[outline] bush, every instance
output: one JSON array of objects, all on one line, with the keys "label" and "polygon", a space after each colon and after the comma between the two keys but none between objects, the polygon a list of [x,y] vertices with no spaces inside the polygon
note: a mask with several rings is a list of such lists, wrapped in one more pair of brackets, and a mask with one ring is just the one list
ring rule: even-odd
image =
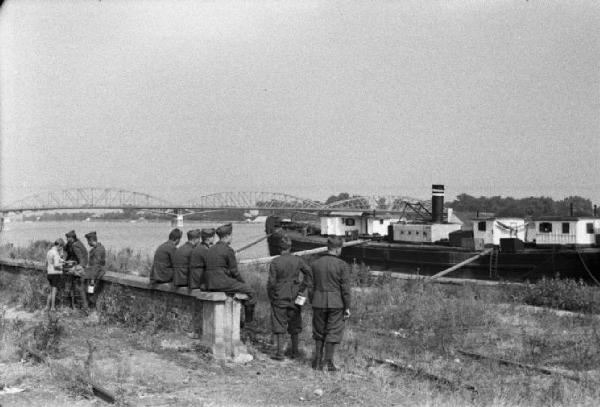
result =
[{"label": "bush", "polygon": [[0,274],[0,288],[3,292],[4,298],[7,304],[16,304],[20,305],[26,310],[30,312],[43,308],[45,305],[48,288],[49,287],[44,273],[35,271],[26,271],[21,274],[3,273]]},{"label": "bush", "polygon": [[45,262],[47,253],[54,243],[46,240],[32,241],[27,247],[17,247],[10,243],[0,246],[0,256],[7,257],[13,259],[25,259],[34,261]]},{"label": "bush", "polygon": [[56,355],[60,353],[60,342],[65,330],[63,326],[60,322],[57,317],[50,313],[47,320],[39,322],[34,328],[33,333],[33,349],[43,354]]},{"label": "bush", "polygon": [[597,313],[600,311],[600,291],[597,287],[593,287],[586,284],[581,280],[577,281],[572,279],[545,279],[545,278],[533,284],[527,285],[524,289],[518,290],[515,294],[523,302],[530,305],[548,307],[576,312]]}]

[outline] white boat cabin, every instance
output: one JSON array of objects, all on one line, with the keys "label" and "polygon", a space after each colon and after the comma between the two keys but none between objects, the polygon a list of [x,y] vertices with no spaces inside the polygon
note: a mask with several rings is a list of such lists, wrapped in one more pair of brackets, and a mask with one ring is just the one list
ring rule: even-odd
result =
[{"label": "white boat cabin", "polygon": [[361,213],[353,212],[330,212],[320,214],[321,234],[327,236],[344,236],[350,233],[357,233],[361,235],[374,235],[387,236],[388,232],[388,226],[400,219],[389,216],[373,214],[372,212],[365,212]]},{"label": "white boat cabin", "polygon": [[448,240],[450,233],[461,229],[461,224],[449,223],[409,223],[402,222],[393,224],[393,241],[399,242],[422,243],[432,243],[444,240]]},{"label": "white boat cabin", "polygon": [[568,244],[588,246],[596,244],[596,235],[600,233],[600,219],[592,217],[563,217],[561,218],[553,217],[536,219],[533,223],[535,227],[527,231],[532,234],[527,239],[534,242],[538,245],[563,245]]},{"label": "white boat cabin", "polygon": [[500,238],[517,238],[525,242],[525,229],[526,231],[525,221],[523,218],[501,217],[494,217],[490,218],[478,218],[473,220],[473,239],[482,239],[484,245],[493,245],[500,246]]}]

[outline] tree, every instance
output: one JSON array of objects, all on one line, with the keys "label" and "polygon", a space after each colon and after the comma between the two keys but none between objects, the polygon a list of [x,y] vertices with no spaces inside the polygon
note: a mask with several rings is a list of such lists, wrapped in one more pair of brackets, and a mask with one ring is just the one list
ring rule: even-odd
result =
[{"label": "tree", "polygon": [[350,194],[346,192],[342,192],[341,194],[335,195],[330,196],[325,202],[326,205],[328,205],[335,202],[349,199],[351,198]]}]

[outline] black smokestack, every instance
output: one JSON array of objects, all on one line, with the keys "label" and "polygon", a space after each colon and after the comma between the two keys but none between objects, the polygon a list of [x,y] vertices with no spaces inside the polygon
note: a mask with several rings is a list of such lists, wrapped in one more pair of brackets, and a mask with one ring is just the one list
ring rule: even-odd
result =
[{"label": "black smokestack", "polygon": [[444,196],[444,185],[434,184],[432,186],[432,223],[443,223],[443,218]]},{"label": "black smokestack", "polygon": [[596,217],[597,215],[597,206],[598,205],[594,204],[593,209],[593,216]]},{"label": "black smokestack", "polygon": [[570,204],[570,216],[573,217],[574,215],[574,205],[572,201]]}]

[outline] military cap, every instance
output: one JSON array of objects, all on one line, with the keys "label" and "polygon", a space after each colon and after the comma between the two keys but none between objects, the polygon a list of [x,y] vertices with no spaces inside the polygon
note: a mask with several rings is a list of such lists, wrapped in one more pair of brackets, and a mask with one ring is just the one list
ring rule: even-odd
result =
[{"label": "military cap", "polygon": [[201,236],[204,240],[205,239],[209,238],[215,235],[215,229],[213,228],[204,228],[202,229],[201,230]]},{"label": "military cap", "polygon": [[65,235],[67,239],[70,238],[72,238],[77,239],[77,238],[76,234],[74,230],[70,230],[72,231],[67,232]]},{"label": "military cap", "polygon": [[169,234],[169,240],[175,241],[181,238],[182,234],[181,230],[177,228],[174,228]]},{"label": "military cap", "polygon": [[86,234],[85,233],[85,238],[89,240],[97,240],[97,236],[95,231],[93,231]]},{"label": "military cap", "polygon": [[232,224],[230,223],[218,227],[216,230],[216,233],[220,238],[229,235],[231,235],[232,231]]},{"label": "military cap", "polygon": [[337,236],[330,236],[327,241],[327,245],[328,249],[340,248],[343,247],[343,241],[341,237]]},{"label": "military cap", "polygon": [[200,238],[200,231],[199,229],[195,229],[187,232],[188,241],[189,240],[191,240]]},{"label": "military cap", "polygon": [[59,238],[55,240],[54,244],[55,246],[64,247],[65,245],[65,241],[61,238]]}]

